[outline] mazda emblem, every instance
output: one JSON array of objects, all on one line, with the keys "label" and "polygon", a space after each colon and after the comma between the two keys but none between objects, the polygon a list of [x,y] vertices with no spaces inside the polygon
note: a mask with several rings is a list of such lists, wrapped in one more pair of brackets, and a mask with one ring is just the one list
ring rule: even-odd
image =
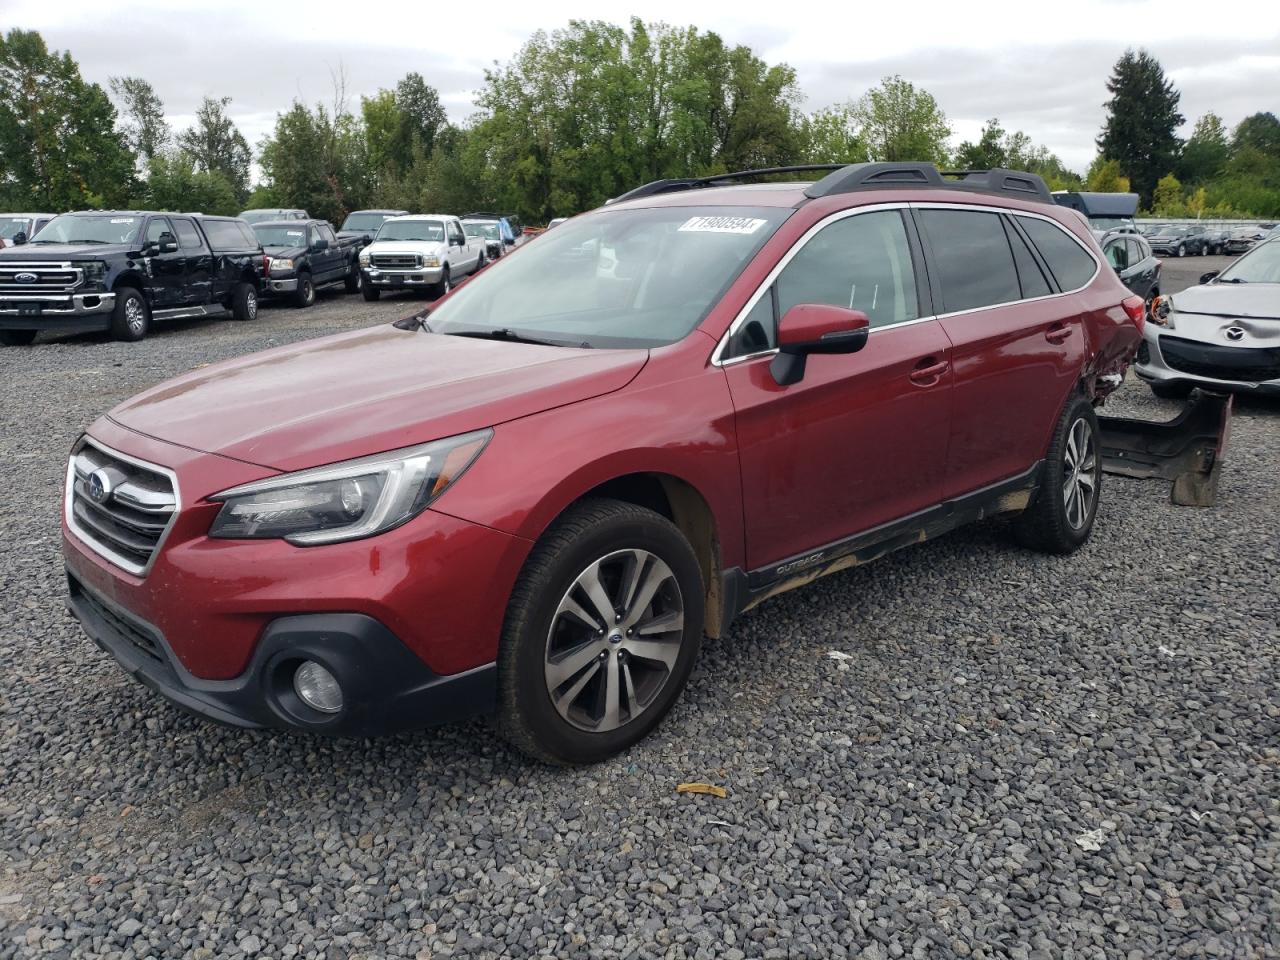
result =
[{"label": "mazda emblem", "polygon": [[112,495],[113,487],[110,475],[104,470],[98,470],[89,475],[87,482],[87,492],[90,499],[99,504],[105,503]]},{"label": "mazda emblem", "polygon": [[1225,334],[1228,340],[1237,341],[1242,340],[1245,334],[1245,330],[1238,326],[1233,326],[1226,329]]},{"label": "mazda emblem", "polygon": [[38,278],[37,274],[30,272],[21,272],[14,275],[14,282],[27,284],[36,282]]}]

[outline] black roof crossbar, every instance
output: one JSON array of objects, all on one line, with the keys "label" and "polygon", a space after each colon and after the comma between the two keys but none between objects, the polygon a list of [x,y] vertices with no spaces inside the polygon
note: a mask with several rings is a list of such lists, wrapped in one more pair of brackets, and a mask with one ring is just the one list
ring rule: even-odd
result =
[{"label": "black roof crossbar", "polygon": [[931,163],[907,163],[874,162],[848,165],[805,188],[805,196],[815,198],[867,189],[919,186],[1010,196],[1053,204],[1054,200],[1042,178],[1035,174],[999,168],[988,170],[940,171]]},{"label": "black roof crossbar", "polygon": [[806,172],[835,171],[847,168],[847,164],[827,163],[817,164],[784,166],[746,170],[697,178],[666,179],[654,181],[633,189],[608,202],[615,203],[656,195],[715,186],[750,178],[772,175]]}]

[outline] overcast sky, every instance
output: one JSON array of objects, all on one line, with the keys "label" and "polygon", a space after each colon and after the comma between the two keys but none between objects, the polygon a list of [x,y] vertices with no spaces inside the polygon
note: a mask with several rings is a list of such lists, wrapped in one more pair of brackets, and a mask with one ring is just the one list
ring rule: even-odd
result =
[{"label": "overcast sky", "polygon": [[555,0],[519,3],[454,0],[417,0],[413,3],[309,0],[294,4],[222,0],[211,6],[139,0],[108,14],[100,0],[0,0],[5,13],[1,26],[41,30],[51,48],[70,50],[87,78],[105,85],[110,75],[137,74],[153,83],[177,128],[185,127],[203,94],[232,96],[232,114],[254,148],[293,99],[330,101],[333,71],[345,70],[352,103],[416,69],[437,89],[454,121],[468,117],[486,66],[509,60],[534,30],[562,27],[572,18],[597,18],[625,24],[634,10],[646,19],[716,31],[730,43],[746,43],[769,63],[784,61],[795,67],[810,110],[858,96],[884,76],[897,73],[933,93],[953,125],[957,140],[975,138],[984,120],[997,115],[1007,130],[1021,129],[1082,172],[1093,158],[1109,69],[1127,46],[1144,46],[1157,57],[1182,94],[1181,109],[1190,126],[1204,111],[1215,110],[1230,126],[1257,110],[1280,111],[1280,16],[1275,0],[1236,0],[1228,5],[1178,0],[1068,0],[1062,3],[1010,4],[1006,15],[996,5],[927,2],[872,4],[734,4],[697,0],[649,0],[640,8],[582,5]]}]

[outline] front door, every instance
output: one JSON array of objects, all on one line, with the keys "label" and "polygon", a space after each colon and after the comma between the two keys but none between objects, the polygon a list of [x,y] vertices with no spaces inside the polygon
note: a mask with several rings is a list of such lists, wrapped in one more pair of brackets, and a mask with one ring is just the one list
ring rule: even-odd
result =
[{"label": "front door", "polygon": [[[744,500],[748,564],[756,570],[932,506],[940,500],[949,430],[950,344],[939,323],[927,315],[927,294],[918,288],[915,261],[902,209],[882,209],[842,216],[802,241],[735,331],[721,359],[735,408]],[[867,345],[855,355],[810,355],[802,381],[779,387],[770,371],[777,319],[798,303],[827,303],[865,311],[872,323]]]},{"label": "front door", "polygon": [[160,253],[157,248],[162,239],[176,241],[176,235],[167,217],[152,217],[148,223],[144,239],[146,250],[145,260],[151,284],[151,305],[153,309],[168,309],[181,306],[183,302],[186,259],[181,249]]}]

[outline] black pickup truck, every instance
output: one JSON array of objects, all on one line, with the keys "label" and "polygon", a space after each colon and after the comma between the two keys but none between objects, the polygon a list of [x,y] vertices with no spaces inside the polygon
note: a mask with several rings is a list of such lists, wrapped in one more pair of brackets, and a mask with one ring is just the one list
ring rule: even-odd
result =
[{"label": "black pickup truck", "polygon": [[265,271],[264,253],[248,224],[235,218],[138,211],[86,211],[59,215],[23,246],[0,250],[0,345],[23,345],[33,341],[38,331],[76,332],[109,330],[117,340],[134,341],[144,338],[155,321],[232,313],[236,320],[253,320],[258,314],[258,297]]},{"label": "black pickup truck", "polygon": [[269,259],[265,291],[273,295],[287,295],[296,306],[307,307],[315,302],[317,287],[341,282],[347,292],[359,292],[361,281],[358,254],[363,244],[358,237],[339,238],[327,221],[313,219],[268,221],[253,224],[252,228]]}]

